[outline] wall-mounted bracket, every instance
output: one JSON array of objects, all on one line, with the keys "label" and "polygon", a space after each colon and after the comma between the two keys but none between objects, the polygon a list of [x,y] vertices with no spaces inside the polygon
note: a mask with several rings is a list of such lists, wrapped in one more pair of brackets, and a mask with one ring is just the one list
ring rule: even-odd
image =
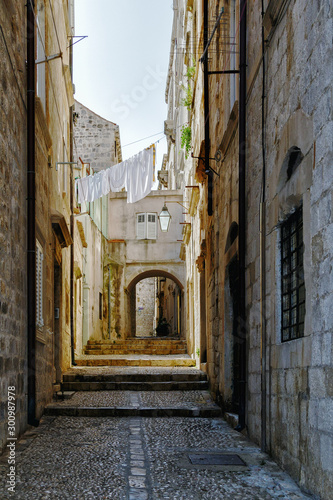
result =
[{"label": "wall-mounted bracket", "polygon": [[48,56],[44,59],[36,60],[35,63],[36,65],[49,62],[50,61],[58,58],[62,58],[62,52],[60,52],[60,53],[49,56]]},{"label": "wall-mounted bracket", "polygon": [[[78,165],[78,163],[76,162],[56,162],[56,171],[58,171],[58,165]],[[76,166],[78,167],[74,168],[77,170],[81,170],[81,167]]]}]

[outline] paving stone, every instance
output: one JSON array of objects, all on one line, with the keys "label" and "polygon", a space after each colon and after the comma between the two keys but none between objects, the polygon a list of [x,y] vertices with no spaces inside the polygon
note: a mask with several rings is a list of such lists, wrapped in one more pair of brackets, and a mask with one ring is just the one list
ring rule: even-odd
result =
[{"label": "paving stone", "polygon": [[146,469],[137,467],[131,467],[131,474],[134,476],[146,476]]},{"label": "paving stone", "polygon": [[[15,497],[6,490],[6,456],[1,456],[0,500],[17,500],[72,499],[89,500],[95,498],[118,500],[177,499],[190,500],[270,500],[274,499],[297,500],[308,498],[286,474],[265,454],[244,436],[230,428],[223,419],[157,418],[110,418],[44,417],[40,425],[32,434],[17,443],[16,456],[17,480]],[[188,456],[195,453],[205,454],[224,453],[238,454],[245,462],[247,467],[200,466],[192,464]],[[135,454],[129,441],[134,424],[140,434],[140,444],[134,448],[141,452]],[[134,460],[142,463],[134,466]]]},{"label": "paving stone", "polygon": [[136,476],[129,476],[128,481],[129,481],[129,485],[130,487],[139,488],[145,488],[146,484],[145,478]]},{"label": "paving stone", "polygon": [[129,491],[129,500],[148,500],[148,493],[146,490],[131,488]]}]

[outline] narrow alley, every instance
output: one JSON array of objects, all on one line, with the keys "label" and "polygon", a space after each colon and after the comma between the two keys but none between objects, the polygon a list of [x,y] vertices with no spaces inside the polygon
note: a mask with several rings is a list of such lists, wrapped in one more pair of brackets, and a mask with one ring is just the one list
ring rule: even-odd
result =
[{"label": "narrow alley", "polygon": [[333,500],[333,35],[333,1],[323,0],[0,0],[0,500],[295,500],[300,499]]},{"label": "narrow alley", "polygon": [[[58,400],[48,406],[38,428],[28,430],[17,444],[17,474],[15,500],[88,500],[92,499],[137,500],[181,499],[186,500],[235,500],[239,499],[260,500],[280,499],[291,500],[309,498],[301,492],[292,479],[255,445],[240,433],[232,429],[221,416],[221,410],[211,399],[208,391],[205,373],[190,367],[75,367],[64,375],[64,388],[78,388],[77,392],[67,391],[58,394]],[[5,489],[7,462],[7,455],[3,455],[0,462],[1,482],[1,499],[6,500],[14,497]]]}]

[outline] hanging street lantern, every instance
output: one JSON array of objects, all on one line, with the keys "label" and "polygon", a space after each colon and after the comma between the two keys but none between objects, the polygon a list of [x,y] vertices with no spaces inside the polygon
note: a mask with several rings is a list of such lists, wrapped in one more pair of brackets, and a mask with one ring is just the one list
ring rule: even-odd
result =
[{"label": "hanging street lantern", "polygon": [[162,232],[166,232],[168,231],[171,219],[171,216],[167,208],[166,204],[164,204],[164,205],[161,212],[158,217],[159,219],[160,227]]}]

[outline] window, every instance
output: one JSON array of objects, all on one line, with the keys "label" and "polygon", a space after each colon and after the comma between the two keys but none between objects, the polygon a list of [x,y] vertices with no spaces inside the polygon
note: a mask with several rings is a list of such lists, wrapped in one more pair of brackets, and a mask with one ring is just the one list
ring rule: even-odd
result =
[{"label": "window", "polygon": [[[236,0],[231,0],[230,5],[230,70],[235,72],[236,68]],[[236,74],[231,72],[230,77],[230,114],[234,104],[236,100]]]},{"label": "window", "polygon": [[282,224],[281,231],[281,259],[282,281],[281,285],[282,297],[282,342],[287,341],[302,337],[304,336],[305,302],[305,288],[304,277],[303,254],[304,250],[303,237],[303,224],[302,207],[300,207]]},{"label": "window", "polygon": [[[45,8],[44,1],[40,0],[37,4],[37,61],[44,61],[46,57],[45,50]],[[46,67],[46,62],[40,62],[37,66],[37,87],[36,92],[41,101],[43,107],[44,113],[46,110],[46,100],[45,79],[46,75],[45,71]]]},{"label": "window", "polygon": [[103,294],[101,293],[99,293],[99,319],[102,320],[103,318]]},{"label": "window", "polygon": [[137,216],[137,239],[157,239],[157,213],[138,213]]},{"label": "window", "polygon": [[43,316],[43,248],[37,240],[36,242],[36,323],[38,327],[42,327],[44,325]]}]

